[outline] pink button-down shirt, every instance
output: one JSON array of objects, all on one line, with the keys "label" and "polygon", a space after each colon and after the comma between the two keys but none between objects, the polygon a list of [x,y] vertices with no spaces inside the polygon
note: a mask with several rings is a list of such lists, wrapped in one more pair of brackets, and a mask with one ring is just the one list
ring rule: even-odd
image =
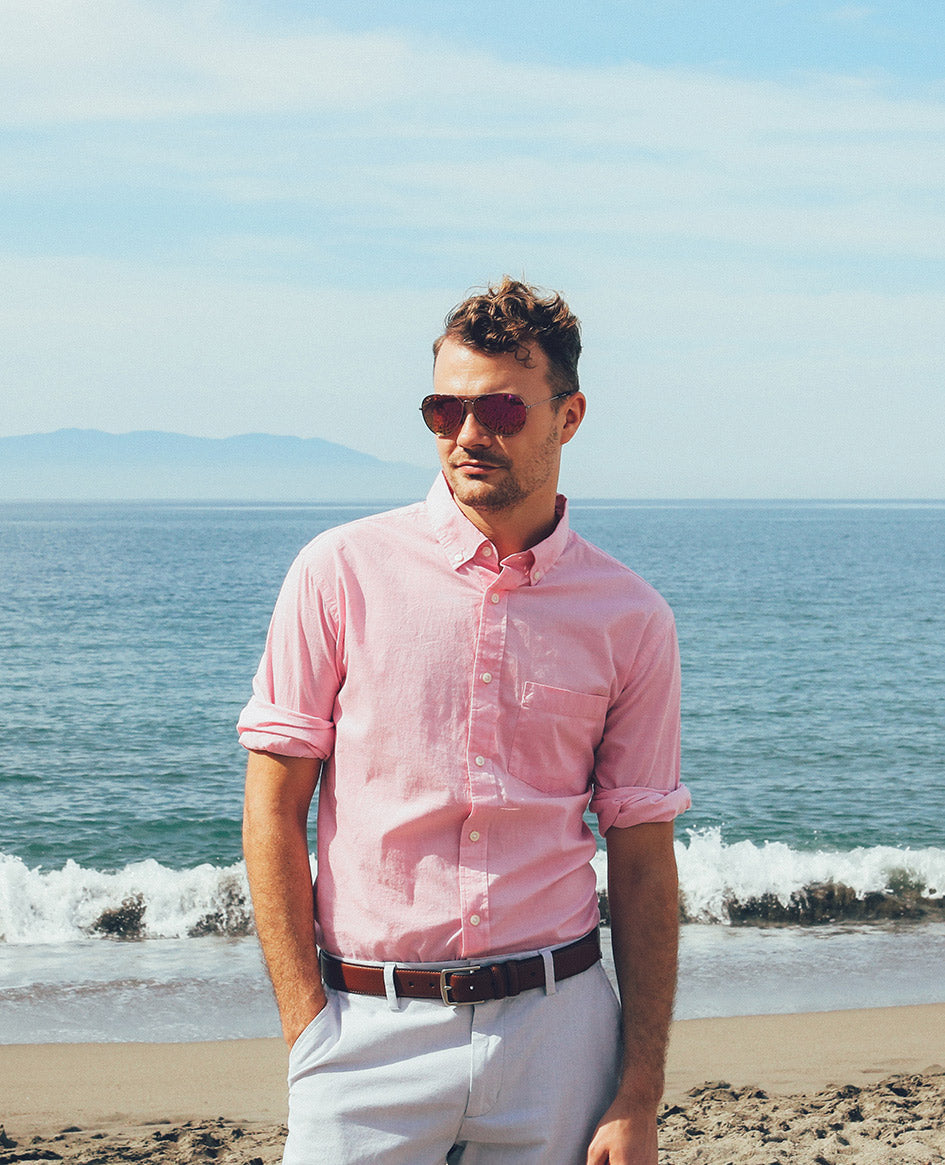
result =
[{"label": "pink button-down shirt", "polygon": [[554,533],[532,549],[498,562],[495,548],[462,514],[440,476],[425,502],[351,523],[320,535],[300,553],[281,589],[250,702],[239,719],[240,742],[249,749],[322,759],[317,828],[316,914],[319,943],[335,955],[372,961],[427,962],[533,950],[577,938],[597,925],[595,839],[583,819],[589,800],[602,830],[671,819],[690,805],[687,791],[679,783],[679,666],[673,618],[665,601],[633,572],[570,531],[564,497]]}]

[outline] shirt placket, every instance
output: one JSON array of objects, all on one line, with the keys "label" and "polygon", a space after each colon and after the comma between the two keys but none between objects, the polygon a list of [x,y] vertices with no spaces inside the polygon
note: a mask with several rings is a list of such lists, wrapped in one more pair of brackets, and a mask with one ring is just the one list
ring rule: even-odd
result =
[{"label": "shirt placket", "polygon": [[491,921],[489,897],[489,833],[499,798],[496,768],[498,761],[496,754],[500,708],[500,681],[506,640],[510,597],[523,578],[518,571],[504,566],[486,588],[480,605],[472,683],[467,755],[467,767],[470,807],[460,841],[459,863],[462,945],[465,957],[490,950]]}]

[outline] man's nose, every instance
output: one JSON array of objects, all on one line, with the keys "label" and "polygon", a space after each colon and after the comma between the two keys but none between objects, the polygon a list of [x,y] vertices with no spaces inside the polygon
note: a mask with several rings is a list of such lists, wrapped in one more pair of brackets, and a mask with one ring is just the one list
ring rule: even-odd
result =
[{"label": "man's nose", "polygon": [[487,445],[491,443],[492,435],[475,417],[470,402],[465,402],[465,412],[463,421],[455,438],[456,444],[465,447],[474,447]]}]

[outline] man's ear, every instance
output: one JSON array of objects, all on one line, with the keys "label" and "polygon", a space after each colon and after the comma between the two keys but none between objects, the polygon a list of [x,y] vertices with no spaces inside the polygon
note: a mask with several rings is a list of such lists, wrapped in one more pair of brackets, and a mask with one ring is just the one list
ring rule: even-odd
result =
[{"label": "man's ear", "polygon": [[586,397],[580,391],[565,399],[560,410],[560,425],[559,429],[562,445],[567,443],[574,436],[584,417],[586,410]]}]

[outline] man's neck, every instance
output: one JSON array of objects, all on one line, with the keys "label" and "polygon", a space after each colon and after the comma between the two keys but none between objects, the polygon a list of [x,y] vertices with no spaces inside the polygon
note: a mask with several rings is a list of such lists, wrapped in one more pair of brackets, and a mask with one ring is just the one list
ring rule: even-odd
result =
[{"label": "man's neck", "polygon": [[530,507],[517,507],[509,510],[494,511],[474,508],[459,502],[454,495],[453,500],[461,511],[478,530],[494,544],[499,561],[529,549],[541,542],[551,534],[559,520],[553,500],[550,507],[544,506],[540,512],[519,512],[530,510]]}]

